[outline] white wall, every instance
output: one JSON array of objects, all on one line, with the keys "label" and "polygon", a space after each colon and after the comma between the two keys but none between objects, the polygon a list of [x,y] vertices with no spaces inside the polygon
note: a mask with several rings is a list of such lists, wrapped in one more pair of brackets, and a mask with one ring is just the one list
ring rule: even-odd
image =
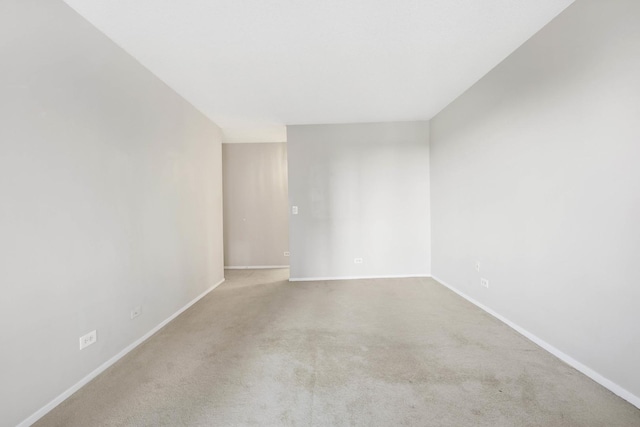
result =
[{"label": "white wall", "polygon": [[286,143],[233,143],[223,145],[223,188],[224,222],[224,250],[225,266],[242,267],[284,266],[289,264],[289,258],[283,254],[289,251],[287,173],[287,152]]},{"label": "white wall", "polygon": [[[299,214],[290,216],[291,279],[301,279],[332,277],[369,277],[415,275],[428,275],[430,271],[429,186],[429,122],[396,122],[386,123],[334,125],[304,125],[288,127],[289,195],[290,205],[299,206]],[[363,258],[363,264],[354,264],[354,258]]]},{"label": "white wall", "polygon": [[[640,387],[640,309],[640,77],[640,2],[633,0],[581,0],[570,7],[431,121],[431,152],[433,276],[480,302],[620,387],[615,390],[639,405]],[[480,287],[480,276],[490,279],[490,289]],[[481,273],[475,272],[475,261],[481,261]]]},{"label": "white wall", "polygon": [[[4,0],[0,6],[0,240],[0,426],[16,425],[223,278],[220,133],[217,127],[59,0]],[[79,352],[78,337],[96,328],[99,342]],[[130,321],[130,309],[142,304],[142,316]]]}]

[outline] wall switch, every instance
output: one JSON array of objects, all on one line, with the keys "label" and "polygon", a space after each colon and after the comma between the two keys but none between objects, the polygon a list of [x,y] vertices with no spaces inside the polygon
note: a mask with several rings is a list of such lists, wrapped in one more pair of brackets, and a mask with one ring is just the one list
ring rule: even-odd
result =
[{"label": "wall switch", "polygon": [[285,257],[289,257],[290,256],[290,252],[288,251],[284,251],[284,255]]},{"label": "wall switch", "polygon": [[293,215],[297,215],[298,213],[298,207],[296,206],[292,206],[292,213]]},{"label": "wall switch", "polygon": [[480,263],[478,260],[475,265],[475,268],[477,272],[480,272]]},{"label": "wall switch", "polygon": [[489,283],[488,279],[481,278],[480,280],[481,286],[486,287],[484,288],[489,288]]},{"label": "wall switch", "polygon": [[133,308],[130,313],[131,319],[133,319],[137,317],[141,314],[141,306],[137,306]]},{"label": "wall switch", "polygon": [[96,330],[95,330],[79,338],[79,346],[80,350],[81,350],[97,341],[97,334]]},{"label": "wall switch", "polygon": [[361,258],[355,258],[354,261],[355,264],[361,264],[363,263],[363,259]]}]

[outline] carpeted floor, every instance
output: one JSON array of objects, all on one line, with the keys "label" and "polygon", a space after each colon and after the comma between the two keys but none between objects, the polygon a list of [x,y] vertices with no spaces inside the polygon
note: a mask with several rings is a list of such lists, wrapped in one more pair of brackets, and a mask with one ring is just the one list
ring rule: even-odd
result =
[{"label": "carpeted floor", "polygon": [[225,283],[39,421],[36,426],[278,426],[504,426],[640,426],[640,411],[431,279],[391,279],[288,283],[288,270],[228,270]]}]

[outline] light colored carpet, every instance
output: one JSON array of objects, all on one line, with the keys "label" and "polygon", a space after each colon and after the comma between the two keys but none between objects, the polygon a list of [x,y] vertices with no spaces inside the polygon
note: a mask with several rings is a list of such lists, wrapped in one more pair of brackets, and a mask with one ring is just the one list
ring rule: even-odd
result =
[{"label": "light colored carpet", "polygon": [[640,411],[573,369],[431,279],[391,279],[288,283],[288,270],[232,271],[226,271],[228,281],[39,421],[36,426],[279,426],[406,426],[640,426]]}]

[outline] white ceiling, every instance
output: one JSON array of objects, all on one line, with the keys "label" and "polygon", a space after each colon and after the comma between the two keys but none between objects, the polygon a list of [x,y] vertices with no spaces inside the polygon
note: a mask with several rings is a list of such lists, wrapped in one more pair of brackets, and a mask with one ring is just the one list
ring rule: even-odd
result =
[{"label": "white ceiling", "polygon": [[572,0],[133,0],[64,0],[72,7],[221,127],[228,142],[286,141],[285,124],[364,122],[430,119],[570,4]]}]

